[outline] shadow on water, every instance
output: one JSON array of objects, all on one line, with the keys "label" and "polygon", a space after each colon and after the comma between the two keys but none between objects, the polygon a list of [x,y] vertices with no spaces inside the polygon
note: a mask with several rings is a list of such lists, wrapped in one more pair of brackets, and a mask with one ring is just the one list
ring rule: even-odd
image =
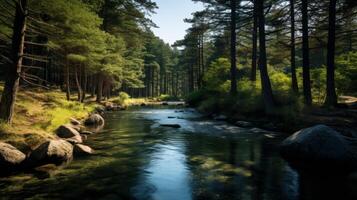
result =
[{"label": "shadow on water", "polygon": [[[64,168],[52,171],[48,178],[40,179],[32,174],[20,174],[0,179],[0,199],[100,199],[136,199],[181,200],[202,199],[283,200],[338,199],[349,199],[346,196],[348,187],[343,184],[343,178],[333,180],[321,178],[313,178],[307,175],[301,176],[287,165],[280,157],[277,150],[278,145],[282,139],[278,134],[270,134],[268,138],[264,134],[232,126],[223,122],[217,122],[204,119],[197,113],[192,110],[157,108],[142,108],[122,112],[108,113],[106,117],[106,126],[104,131],[90,137],[87,143],[96,150],[96,155],[89,157],[77,158],[70,164]],[[161,123],[182,125],[180,129],[175,129],[168,127],[160,127]]]}]

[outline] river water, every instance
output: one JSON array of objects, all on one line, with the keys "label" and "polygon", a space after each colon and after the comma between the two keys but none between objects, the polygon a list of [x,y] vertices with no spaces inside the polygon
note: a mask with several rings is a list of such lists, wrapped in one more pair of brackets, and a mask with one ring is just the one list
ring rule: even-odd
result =
[{"label": "river water", "polygon": [[[278,146],[285,135],[260,130],[240,128],[226,123],[205,119],[192,109],[160,107],[151,108],[134,108],[127,111],[115,112],[106,114],[106,125],[103,131],[90,137],[85,143],[96,150],[96,155],[82,158],[76,158],[67,166],[49,172],[49,176],[44,176],[40,173],[24,173],[0,179],[0,199],[112,199],[165,200],[208,200],[212,199],[241,200],[281,200],[318,199],[329,190],[318,181],[319,189],[308,190],[314,186],[302,184],[298,174],[281,159],[278,152]],[[182,128],[163,127],[159,124],[179,124]],[[338,191],[334,185],[335,194],[340,195],[342,191]]]}]

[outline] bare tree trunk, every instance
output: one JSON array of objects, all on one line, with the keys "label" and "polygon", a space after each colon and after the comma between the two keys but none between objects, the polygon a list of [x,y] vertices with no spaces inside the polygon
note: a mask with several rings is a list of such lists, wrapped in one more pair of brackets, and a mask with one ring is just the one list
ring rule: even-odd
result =
[{"label": "bare tree trunk", "polygon": [[230,24],[231,40],[230,48],[231,64],[231,85],[230,94],[232,95],[236,95],[237,93],[237,69],[236,62],[237,64],[236,57],[236,10],[237,6],[236,4],[236,0],[232,0],[230,1],[231,13],[231,20]]},{"label": "bare tree trunk", "polygon": [[303,64],[303,87],[305,103],[307,105],[311,105],[312,103],[311,87],[310,78],[310,72],[309,51],[309,45],[308,24],[308,4],[307,0],[302,0],[302,44]]},{"label": "bare tree trunk", "polygon": [[68,102],[70,99],[70,73],[69,64],[67,60],[66,63],[65,69],[66,69],[65,73],[65,77],[66,93],[66,98]]},{"label": "bare tree trunk", "polygon": [[265,109],[267,113],[271,113],[273,110],[275,106],[272,90],[270,81],[267,69],[266,50],[265,24],[264,5],[264,0],[257,0],[257,10],[259,25],[259,48],[260,56],[259,65],[261,80],[263,96],[265,107]]},{"label": "bare tree trunk", "polygon": [[76,67],[75,70],[75,79],[77,87],[78,99],[76,99],[80,102],[82,102],[82,90],[78,75],[78,73],[79,67]]},{"label": "bare tree trunk", "polygon": [[296,65],[295,58],[296,54],[295,45],[295,15],[294,0],[290,0],[290,8],[291,26],[291,44],[290,42],[291,48],[291,74],[292,84],[292,88],[295,94],[298,94],[299,91],[298,86],[296,74]]},{"label": "bare tree trunk", "polygon": [[103,76],[100,72],[97,76],[97,88],[96,92],[97,92],[96,102],[100,103],[102,101],[103,89]]},{"label": "bare tree trunk", "polygon": [[253,17],[253,24],[252,41],[252,59],[251,63],[252,67],[251,72],[251,81],[256,81],[257,62],[257,41],[258,27],[258,23],[257,8],[257,0],[254,0]]},{"label": "bare tree trunk", "polygon": [[329,106],[336,106],[337,104],[337,97],[335,87],[335,56],[335,38],[336,32],[335,34],[336,20],[336,0],[330,0],[329,9],[329,23],[328,42],[327,63],[327,71],[326,96],[327,94],[325,104]]},{"label": "bare tree trunk", "polygon": [[11,53],[12,59],[11,67],[6,70],[7,73],[4,90],[1,98],[0,107],[0,119],[7,123],[11,123],[12,121],[17,93],[19,85],[24,49],[24,44],[26,27],[27,15],[27,6],[28,0],[19,0],[16,4],[15,18],[13,25],[12,46]]},{"label": "bare tree trunk", "polygon": [[83,67],[83,77],[84,75],[83,80],[84,78],[83,83],[83,89],[81,101],[83,103],[86,97],[87,88],[88,80],[88,79],[85,67]]}]

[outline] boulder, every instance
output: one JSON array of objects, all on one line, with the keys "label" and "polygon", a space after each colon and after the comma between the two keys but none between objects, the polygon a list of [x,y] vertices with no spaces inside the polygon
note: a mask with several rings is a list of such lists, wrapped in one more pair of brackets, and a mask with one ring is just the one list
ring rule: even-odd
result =
[{"label": "boulder", "polygon": [[73,137],[80,136],[80,133],[73,127],[69,125],[61,125],[56,131],[57,136],[61,137],[62,138],[71,138]]},{"label": "boulder", "polygon": [[357,157],[356,140],[354,139],[345,137],[338,132],[327,126],[323,125],[318,125],[313,127],[304,129],[297,132],[282,142],[280,149],[282,157],[288,161],[294,168],[301,169],[319,171],[333,171],[334,173],[345,172],[357,169]]},{"label": "boulder", "polygon": [[98,114],[93,114],[89,116],[85,121],[85,125],[90,126],[100,126],[104,125],[104,121],[103,117]]},{"label": "boulder", "polygon": [[103,106],[99,106],[95,108],[95,113],[102,114],[104,114],[105,110],[105,107]]},{"label": "boulder", "polygon": [[140,106],[145,107],[143,106],[147,106],[146,103],[141,103]]},{"label": "boulder", "polygon": [[214,117],[214,120],[221,121],[223,121],[227,120],[227,117],[224,115],[221,115]]},{"label": "boulder", "polygon": [[91,147],[85,145],[77,144],[74,147],[74,155],[76,156],[80,156],[91,155],[95,152],[94,151]]},{"label": "boulder", "polygon": [[182,127],[178,124],[160,124],[160,126],[167,127],[176,128],[180,128]]},{"label": "boulder", "polygon": [[9,169],[10,170],[11,168],[19,166],[25,159],[26,157],[26,155],[13,146],[9,144],[1,142],[0,143],[0,169],[5,169],[5,170]]},{"label": "boulder", "polygon": [[81,125],[81,122],[78,120],[74,118],[70,118],[70,123],[73,125],[77,126]]},{"label": "boulder", "polygon": [[253,127],[253,124],[251,122],[243,121],[238,121],[234,124],[237,126],[245,128]]},{"label": "boulder", "polygon": [[81,135],[80,135],[78,136],[77,136],[69,138],[64,138],[64,140],[72,144],[72,145],[79,144],[83,143],[83,139]]},{"label": "boulder", "polygon": [[31,165],[38,166],[45,164],[54,164],[58,165],[71,161],[73,157],[73,146],[68,142],[64,140],[60,139],[58,140],[50,140],[42,144],[38,147],[32,152],[31,153],[29,157],[29,161]]}]

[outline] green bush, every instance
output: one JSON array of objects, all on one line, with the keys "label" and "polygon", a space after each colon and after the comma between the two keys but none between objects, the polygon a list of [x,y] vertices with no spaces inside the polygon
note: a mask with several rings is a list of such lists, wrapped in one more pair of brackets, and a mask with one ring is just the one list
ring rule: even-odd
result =
[{"label": "green bush", "polygon": [[129,99],[130,99],[130,97],[127,93],[123,92],[120,92],[118,96],[119,97],[114,98],[112,101],[113,103],[124,106],[125,105],[125,101]]}]

